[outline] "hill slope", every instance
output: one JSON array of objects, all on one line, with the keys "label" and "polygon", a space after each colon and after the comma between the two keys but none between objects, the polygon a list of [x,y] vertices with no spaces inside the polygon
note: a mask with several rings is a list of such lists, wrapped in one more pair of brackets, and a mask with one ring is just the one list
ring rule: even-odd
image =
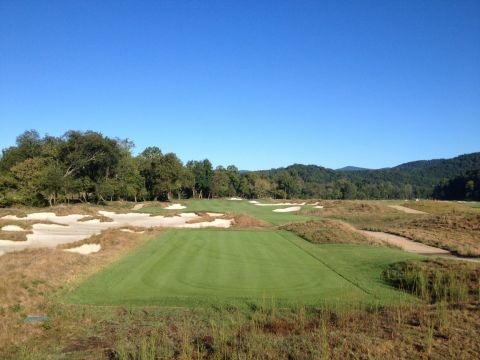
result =
[{"label": "hill slope", "polygon": [[476,170],[480,169],[480,152],[457,156],[451,159],[420,160],[406,163],[390,168],[374,170],[364,169],[360,171],[356,168],[352,169],[348,167],[337,170],[328,169],[320,166],[295,164],[282,168],[260,172],[272,179],[278,179],[281,173],[287,172],[293,177],[298,179],[301,191],[298,195],[305,197],[344,198],[397,198],[428,197],[432,196],[434,187],[447,179],[451,179]]}]

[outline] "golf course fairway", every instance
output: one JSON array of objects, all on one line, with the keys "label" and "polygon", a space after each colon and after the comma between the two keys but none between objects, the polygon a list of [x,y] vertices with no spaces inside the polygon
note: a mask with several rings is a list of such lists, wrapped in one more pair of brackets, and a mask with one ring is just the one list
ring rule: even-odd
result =
[{"label": "golf course fairway", "polygon": [[67,296],[67,301],[80,304],[107,305],[135,305],[192,306],[218,304],[233,304],[237,305],[268,300],[280,304],[302,303],[311,305],[332,302],[388,302],[399,297],[400,293],[383,284],[380,278],[381,269],[387,263],[413,256],[397,250],[383,247],[344,245],[313,245],[288,232],[269,230],[262,231],[238,230],[183,230],[169,230],[129,255],[89,278]]}]

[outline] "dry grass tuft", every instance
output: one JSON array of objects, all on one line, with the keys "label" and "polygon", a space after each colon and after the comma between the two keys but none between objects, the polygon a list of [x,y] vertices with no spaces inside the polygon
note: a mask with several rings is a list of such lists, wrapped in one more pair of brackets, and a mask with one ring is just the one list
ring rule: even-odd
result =
[{"label": "dry grass tuft", "polygon": [[101,222],[113,222],[113,219],[103,215],[98,214],[96,215],[90,215],[82,218],[77,221],[84,222],[94,220],[98,220]]},{"label": "dry grass tuft", "polygon": [[245,214],[228,214],[227,213],[226,218],[233,218],[234,220],[232,226],[234,228],[260,228],[269,227],[270,225],[266,222],[262,220],[255,218]]},{"label": "dry grass tuft", "polygon": [[212,222],[216,219],[215,218],[205,213],[197,213],[198,217],[190,219],[185,223],[190,224],[192,224],[206,222]]}]

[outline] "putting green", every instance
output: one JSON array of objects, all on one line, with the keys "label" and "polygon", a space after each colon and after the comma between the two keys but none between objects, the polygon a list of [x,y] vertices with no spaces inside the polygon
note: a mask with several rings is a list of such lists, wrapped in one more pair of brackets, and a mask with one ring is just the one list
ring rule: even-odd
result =
[{"label": "putting green", "polygon": [[[402,253],[392,249],[357,246],[349,255],[353,257],[350,262],[334,256],[345,247],[320,247],[307,243],[290,233],[277,231],[254,231],[206,230],[170,230],[123,259],[91,277],[66,297],[68,301],[76,303],[106,305],[146,305],[191,306],[205,304],[254,302],[272,298],[278,303],[293,303],[316,304],[326,302],[341,302],[345,301],[364,302],[384,300],[399,294],[380,283],[378,264],[382,264],[395,254]],[[355,267],[356,258],[360,266]]]}]

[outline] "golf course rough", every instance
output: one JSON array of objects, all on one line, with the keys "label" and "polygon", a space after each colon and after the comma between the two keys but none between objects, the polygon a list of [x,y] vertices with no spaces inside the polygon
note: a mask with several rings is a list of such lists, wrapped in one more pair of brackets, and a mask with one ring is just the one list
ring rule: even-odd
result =
[{"label": "golf course rough", "polygon": [[410,258],[414,256],[394,249],[357,245],[329,245],[321,246],[308,243],[289,232],[272,230],[182,230],[168,230],[134,252],[89,278],[67,296],[67,301],[79,304],[144,306],[149,305],[174,306],[199,306],[216,304],[237,305],[264,302],[266,299],[279,305],[298,304],[314,305],[326,303],[361,302],[391,302],[399,298],[400,293],[388,287],[381,281],[380,274],[384,265],[399,259]]}]

